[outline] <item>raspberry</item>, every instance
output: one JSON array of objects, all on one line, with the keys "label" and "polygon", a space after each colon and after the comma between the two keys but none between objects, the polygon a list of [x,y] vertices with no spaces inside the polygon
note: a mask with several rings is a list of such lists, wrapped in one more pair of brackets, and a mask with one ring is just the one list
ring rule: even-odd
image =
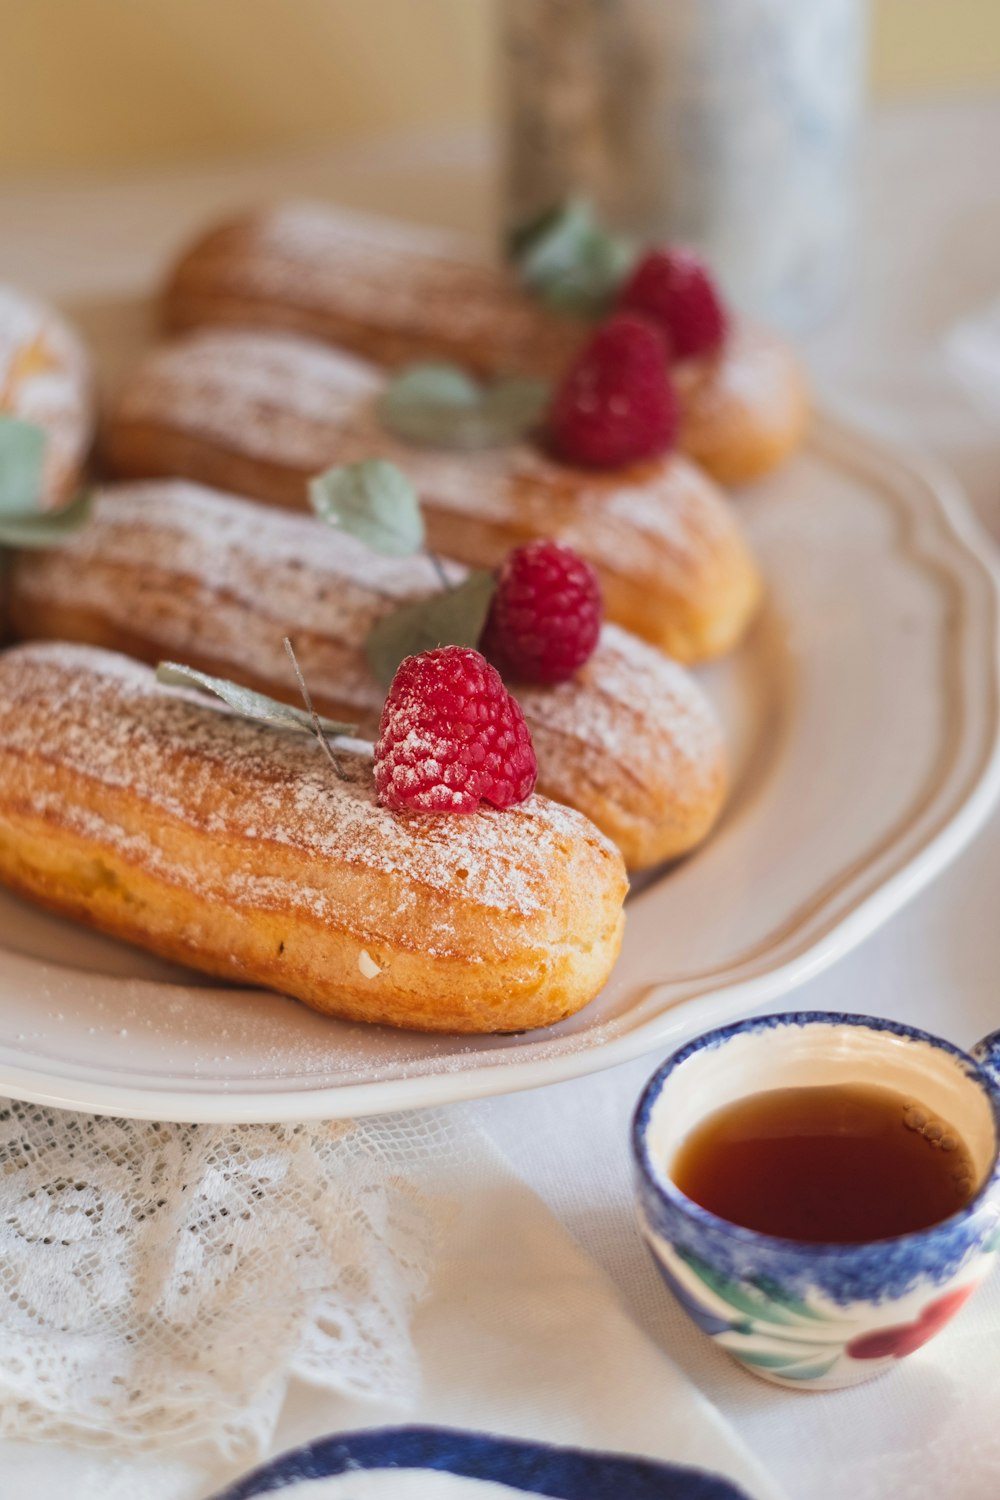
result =
[{"label": "raspberry", "polygon": [[598,328],[576,358],[556,392],[548,416],[550,440],[557,456],[572,463],[596,468],[615,467],[656,456],[671,446],[677,434],[678,409],[667,366],[667,352],[662,335],[655,325],[630,313],[616,316]]},{"label": "raspberry", "polygon": [[696,256],[683,250],[662,248],[650,251],[642,258],[621,292],[618,305],[621,309],[641,314],[654,321],[666,334],[675,359],[713,355],[720,351],[728,331],[728,316],[707,268]]},{"label": "raspberry", "polygon": [[566,680],[591,657],[597,643],[602,619],[602,598],[599,580],[593,567],[569,548],[554,541],[538,540],[511,552],[503,564],[480,644],[486,655],[508,676],[527,682],[555,683]]},{"label": "raspberry", "polygon": [[482,801],[501,809],[525,800],[534,788],[537,772],[534,748],[521,711],[497,672],[475,649],[447,646],[404,659],[395,674],[382,713],[374,756],[374,778],[380,801],[395,811],[474,813]]}]

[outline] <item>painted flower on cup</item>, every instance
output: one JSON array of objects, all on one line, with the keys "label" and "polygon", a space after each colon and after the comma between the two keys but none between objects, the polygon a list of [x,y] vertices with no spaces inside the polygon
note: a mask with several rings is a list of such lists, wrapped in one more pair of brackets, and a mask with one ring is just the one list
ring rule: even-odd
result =
[{"label": "painted flower on cup", "polygon": [[928,1304],[914,1321],[877,1330],[857,1337],[848,1344],[845,1352],[852,1358],[860,1360],[866,1359],[901,1358],[915,1351],[928,1341],[953,1318],[975,1289],[973,1284],[950,1292]]}]

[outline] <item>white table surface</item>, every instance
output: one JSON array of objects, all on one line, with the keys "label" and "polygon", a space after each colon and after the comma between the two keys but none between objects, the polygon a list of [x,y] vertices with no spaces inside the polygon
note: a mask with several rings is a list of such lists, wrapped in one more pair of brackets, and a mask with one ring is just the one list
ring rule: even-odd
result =
[{"label": "white table surface", "polygon": [[[1000,1491],[1000,1278],[961,1316],[947,1335],[875,1385],[827,1396],[790,1395],[746,1376],[695,1332],[661,1287],[632,1226],[626,1123],[641,1086],[658,1059],[653,1057],[587,1079],[469,1106],[524,1179],[542,1195],[591,1256],[606,1269],[637,1318],[710,1397],[795,1500],[837,1500],[938,1494],[952,1500],[981,1500]],[[802,342],[821,394],[856,419],[950,462],[988,527],[1000,540],[1000,434],[953,383],[942,360],[941,339],[952,323],[1000,297],[1000,100],[886,108],[872,121],[864,162],[865,189],[859,254],[851,296],[836,319]],[[256,198],[312,193],[423,220],[481,228],[491,219],[488,161],[476,141],[426,140],[152,175],[145,178],[0,187],[0,278],[30,286],[72,308],[146,293],[172,249],[212,216]],[[796,1003],[815,1008],[855,1009],[902,1018],[967,1044],[1000,1024],[1000,922],[997,918],[1000,817],[950,871],[866,945],[797,993]]]}]

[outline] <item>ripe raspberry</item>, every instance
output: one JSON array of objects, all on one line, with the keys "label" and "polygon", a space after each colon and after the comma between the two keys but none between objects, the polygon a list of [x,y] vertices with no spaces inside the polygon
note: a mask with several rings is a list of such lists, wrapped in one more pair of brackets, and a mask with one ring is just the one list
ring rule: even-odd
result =
[{"label": "ripe raspberry", "polygon": [[618,305],[621,309],[644,315],[663,329],[676,359],[717,354],[721,348],[728,332],[728,316],[707,268],[696,256],[683,250],[662,248],[650,251],[642,258],[621,292]]},{"label": "ripe raspberry", "polygon": [[569,679],[593,654],[601,628],[602,598],[599,579],[592,566],[568,547],[553,541],[538,540],[512,551],[504,561],[480,644],[486,655],[508,676],[527,682],[555,683]]},{"label": "ripe raspberry", "polygon": [[654,324],[632,314],[618,315],[599,327],[574,361],[555,394],[548,416],[549,437],[557,456],[569,462],[595,468],[616,467],[654,457],[670,448],[676,436],[678,417],[677,404],[667,368],[667,352],[662,335]]},{"label": "ripe raspberry", "polygon": [[447,646],[406,658],[397,670],[384,706],[374,756],[375,784],[380,800],[394,811],[475,812],[482,801],[504,809],[527,799],[534,787],[538,770],[530,734],[518,704],[509,694],[495,668],[471,647]]}]

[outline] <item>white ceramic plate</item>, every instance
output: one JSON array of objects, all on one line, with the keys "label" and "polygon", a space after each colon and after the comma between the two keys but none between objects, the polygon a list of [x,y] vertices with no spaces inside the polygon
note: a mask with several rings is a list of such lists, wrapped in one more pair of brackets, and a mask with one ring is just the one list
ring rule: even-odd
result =
[{"label": "white ceramic plate", "polygon": [[708,846],[632,895],[623,952],[606,990],[577,1017],[545,1031],[500,1038],[428,1037],[326,1020],[285,998],[218,987],[0,896],[0,1093],[101,1112],[190,1121],[286,1120],[366,1114],[527,1088],[599,1069],[667,1044],[773,1001],[856,945],[944,867],[984,821],[1000,784],[997,587],[989,548],[950,481],[825,419],[818,421],[807,451],[778,476],[739,500],[769,583],[769,601],[750,639],[735,657],[703,674],[728,728],[735,784],[727,814]]}]

